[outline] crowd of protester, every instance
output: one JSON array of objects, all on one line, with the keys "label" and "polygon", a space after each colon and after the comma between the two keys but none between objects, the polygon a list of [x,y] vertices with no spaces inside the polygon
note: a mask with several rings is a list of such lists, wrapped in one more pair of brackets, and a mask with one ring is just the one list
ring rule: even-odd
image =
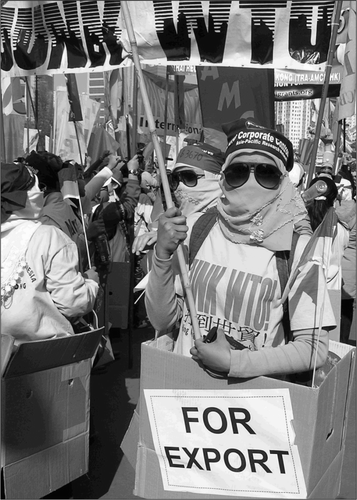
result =
[{"label": "crowd of protester", "polygon": [[[225,152],[203,142],[189,142],[179,152],[172,168],[167,171],[174,206],[168,209],[152,143],[146,146],[146,156],[141,152],[126,160],[107,151],[94,163],[88,156],[83,166],[47,152],[32,152],[10,164],[1,164],[1,316],[3,332],[15,337],[16,343],[77,333],[81,319],[94,311],[100,323],[110,329],[111,319],[102,307],[113,262],[125,262],[132,269],[131,300],[135,307],[127,312],[134,327],[152,325],[158,335],[169,335],[175,352],[192,357],[212,370],[238,377],[295,373],[311,369],[312,353],[318,352],[318,367],[323,364],[327,357],[329,332],[340,319],[340,342],[355,344],[355,334],[352,327],[356,297],[356,159],[344,162],[335,175],[329,165],[317,168],[310,186],[306,185],[306,170],[294,157],[291,143],[283,135],[245,120],[223,126],[229,144]],[[325,274],[321,280],[322,267],[318,267],[313,280],[308,263],[299,268],[299,276],[290,282],[285,296],[279,268],[281,258],[288,267],[291,276],[312,236],[332,211],[338,218],[337,230]],[[174,250],[183,242],[198,311],[202,338],[195,340]],[[303,300],[299,290],[309,291],[317,282],[321,297],[330,290],[337,290],[341,299],[341,319],[336,317],[327,299],[320,322],[321,333],[316,337],[316,312],[312,311],[313,304]],[[258,307],[270,309],[263,329],[258,311],[249,313],[253,296],[242,292],[249,277],[254,282],[254,277],[267,288],[261,288]],[[307,203],[302,194],[321,179],[325,181],[325,191]],[[251,131],[269,135],[271,142],[252,140],[238,141],[239,134],[248,137]],[[133,288],[148,274],[146,291],[139,295]],[[206,342],[206,335],[214,329],[216,342]],[[243,316],[251,318],[241,327],[237,326]],[[281,283],[273,291],[266,283]]]}]

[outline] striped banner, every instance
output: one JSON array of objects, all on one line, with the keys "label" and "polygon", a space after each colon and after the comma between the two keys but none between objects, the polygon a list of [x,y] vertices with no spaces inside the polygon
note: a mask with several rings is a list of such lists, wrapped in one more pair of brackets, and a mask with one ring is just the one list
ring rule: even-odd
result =
[{"label": "striped banner", "polygon": [[[256,1],[231,1],[223,2],[192,1],[153,1],[127,2],[137,40],[139,55],[143,63],[165,65],[183,65],[194,66],[217,65],[235,67],[255,67],[323,70],[326,64],[330,37],[334,1],[324,0],[274,2]],[[1,69],[10,76],[36,74],[71,73],[112,70],[125,64],[125,60],[132,51],[119,0],[14,1],[9,0],[1,7]]]}]

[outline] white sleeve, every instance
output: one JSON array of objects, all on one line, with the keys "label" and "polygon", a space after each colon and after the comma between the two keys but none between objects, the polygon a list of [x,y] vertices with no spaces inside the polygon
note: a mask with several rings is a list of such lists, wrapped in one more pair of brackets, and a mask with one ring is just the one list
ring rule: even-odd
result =
[{"label": "white sleeve", "polygon": [[62,314],[67,317],[76,317],[81,316],[89,312],[93,309],[98,290],[98,284],[94,281],[90,279],[85,279],[79,271],[78,251],[75,243],[71,240],[61,231],[54,227],[47,226],[52,232],[48,246],[46,256],[44,260],[46,280],[46,287],[55,305]]}]

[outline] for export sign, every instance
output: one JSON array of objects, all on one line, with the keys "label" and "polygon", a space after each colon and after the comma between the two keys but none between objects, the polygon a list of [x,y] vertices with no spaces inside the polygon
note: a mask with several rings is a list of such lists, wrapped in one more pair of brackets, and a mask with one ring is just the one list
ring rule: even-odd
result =
[{"label": "for export sign", "polygon": [[292,425],[293,417],[289,389],[269,390],[229,390],[224,391],[206,390],[158,390],[144,390],[155,450],[159,460],[164,490],[231,496],[283,498],[306,498],[306,489],[297,446],[293,444],[295,436]]}]

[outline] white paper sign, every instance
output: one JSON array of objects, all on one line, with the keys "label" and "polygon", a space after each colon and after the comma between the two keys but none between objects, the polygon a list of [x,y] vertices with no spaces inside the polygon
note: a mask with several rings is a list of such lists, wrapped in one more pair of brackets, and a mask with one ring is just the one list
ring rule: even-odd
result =
[{"label": "white paper sign", "polygon": [[306,498],[306,488],[297,447],[293,444],[295,436],[292,425],[293,417],[289,389],[241,390],[158,390],[144,390],[156,454],[159,460],[164,490],[248,497],[297,498]]}]

